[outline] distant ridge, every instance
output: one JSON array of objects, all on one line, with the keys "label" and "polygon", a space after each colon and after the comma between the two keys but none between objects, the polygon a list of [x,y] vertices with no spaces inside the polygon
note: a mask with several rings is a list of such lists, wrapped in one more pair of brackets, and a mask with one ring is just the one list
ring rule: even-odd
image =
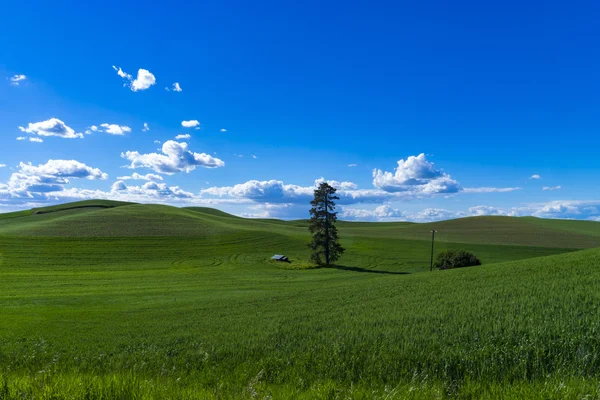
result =
[{"label": "distant ridge", "polygon": [[[272,219],[249,219],[235,216],[216,209],[204,207],[177,207],[153,204],[143,204],[105,200],[85,200],[29,210],[0,214],[0,235],[17,236],[107,237],[141,237],[148,236],[203,237],[248,232],[261,233],[265,235],[279,234],[288,237],[300,238],[308,236],[306,220],[287,221]],[[434,229],[438,232],[436,240],[443,242],[542,247],[577,249],[600,247],[600,222],[544,219],[528,217],[480,216],[428,223],[390,222],[353,222],[339,221],[338,226],[343,239],[364,238],[385,240],[391,243],[395,240],[430,240],[430,231]]]}]

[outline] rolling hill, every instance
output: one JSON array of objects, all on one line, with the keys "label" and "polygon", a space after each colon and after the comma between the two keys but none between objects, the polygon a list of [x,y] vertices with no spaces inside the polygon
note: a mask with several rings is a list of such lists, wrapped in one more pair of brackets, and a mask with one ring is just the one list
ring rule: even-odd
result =
[{"label": "rolling hill", "polygon": [[[306,269],[308,235],[305,221],[248,220],[210,209],[89,201],[0,215],[0,398],[322,398],[394,399],[467,398],[594,398],[600,395],[599,293],[600,267],[600,242],[600,223],[501,217],[476,217],[427,224],[339,222],[340,235],[347,251],[336,268]],[[465,248],[480,256],[484,266],[448,271],[428,272],[431,228],[439,231],[436,249]],[[268,258],[278,251],[291,256],[292,264],[273,263]]]}]

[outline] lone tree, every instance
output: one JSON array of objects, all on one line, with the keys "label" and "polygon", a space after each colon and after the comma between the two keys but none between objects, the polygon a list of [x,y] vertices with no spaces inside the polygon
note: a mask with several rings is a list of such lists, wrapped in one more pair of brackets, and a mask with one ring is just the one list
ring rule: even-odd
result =
[{"label": "lone tree", "polygon": [[309,229],[313,237],[311,244],[309,245],[312,250],[311,261],[321,266],[323,265],[327,266],[339,259],[345,250],[339,243],[338,233],[335,224],[337,217],[335,201],[340,199],[335,194],[336,190],[327,183],[323,181],[314,192],[314,198],[311,202],[312,207],[310,211],[311,217],[309,223]]}]

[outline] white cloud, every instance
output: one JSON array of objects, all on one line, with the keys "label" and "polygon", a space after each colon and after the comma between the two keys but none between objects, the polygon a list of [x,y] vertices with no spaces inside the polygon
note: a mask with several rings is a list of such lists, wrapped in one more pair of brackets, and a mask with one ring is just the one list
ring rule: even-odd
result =
[{"label": "white cloud", "polygon": [[15,139],[19,141],[23,141],[27,140],[31,142],[43,143],[43,139],[36,137],[28,137],[20,136]]},{"label": "white cloud", "polygon": [[357,167],[357,164],[348,164],[348,167]]},{"label": "white cloud", "polygon": [[116,179],[121,180],[139,180],[154,181],[158,180],[162,181],[163,177],[159,175],[150,173],[145,175],[143,175],[139,174],[135,172],[130,176],[121,176]]},{"label": "white cloud", "polygon": [[117,67],[113,65],[112,67],[117,73],[121,78],[126,78],[124,79],[132,80],[132,76],[131,75],[124,72],[120,67],[118,69]]},{"label": "white cloud", "polygon": [[6,164],[0,164],[0,168],[2,168],[6,167]]},{"label": "white cloud", "polygon": [[128,168],[149,168],[159,173],[172,174],[178,172],[190,172],[198,167],[213,168],[223,167],[226,164],[221,160],[204,153],[195,153],[188,150],[188,144],[169,140],[162,145],[162,154],[155,153],[141,154],[136,151],[128,151],[121,154],[121,157],[132,162]]},{"label": "white cloud", "polygon": [[97,131],[103,132],[95,125],[91,125],[93,126],[87,127],[89,128],[84,131],[85,134],[91,134],[93,132],[99,132]]},{"label": "white cloud", "polygon": [[156,83],[156,79],[154,75],[149,71],[145,69],[138,69],[137,79],[133,80],[130,86],[131,90],[135,92],[147,89]]},{"label": "white cloud", "polygon": [[105,130],[99,130],[100,132],[104,132],[113,135],[123,135],[127,133],[131,132],[131,128],[127,126],[121,126],[116,124],[112,124],[104,123],[100,125]]},{"label": "white cloud", "polygon": [[424,222],[429,222],[447,219],[461,218],[467,215],[463,212],[459,211],[453,211],[437,208],[427,208],[417,212],[405,212],[387,205],[381,205],[372,210],[346,207],[343,208],[339,215],[340,219],[344,220],[388,222],[397,221]]},{"label": "white cloud", "polygon": [[191,135],[189,134],[178,134],[175,138],[176,140],[185,139],[190,139],[191,137]]},{"label": "white cloud", "polygon": [[51,118],[51,119],[44,121],[33,123],[29,123],[27,127],[18,127],[23,132],[34,134],[40,136],[54,136],[64,138],[83,138],[83,133],[77,133],[62,121],[56,118]]},{"label": "white cloud", "polygon": [[357,189],[358,186],[355,183],[346,181],[341,182],[334,180],[326,180],[322,177],[317,179],[316,179],[314,183],[315,187],[320,185],[321,183],[326,182],[331,186],[337,189],[348,190],[352,190]]},{"label": "white cloud", "polygon": [[537,205],[530,205],[529,208],[535,210],[530,214],[538,217],[547,218],[576,219],[587,219],[600,217],[600,200],[583,201],[573,200],[559,200]]},{"label": "white cloud", "polygon": [[146,132],[150,130],[148,123],[144,122],[142,130],[144,132]]},{"label": "white cloud", "polygon": [[24,163],[22,162],[19,164],[20,172],[28,175],[45,176],[68,177],[94,179],[99,179],[104,180],[108,178],[108,175],[97,168],[92,168],[82,163],[75,160],[54,160],[50,159],[46,164],[42,164],[35,166],[30,163]]},{"label": "white cloud", "polygon": [[178,82],[174,82],[176,83],[173,83],[173,88],[172,90],[176,92],[181,92],[182,90],[182,88],[181,88],[179,83]]},{"label": "white cloud", "polygon": [[543,189],[541,190],[546,191],[553,191],[558,190],[562,188],[562,186],[556,186],[548,187],[550,186],[545,186],[541,188]]},{"label": "white cloud", "polygon": [[517,191],[523,189],[520,187],[508,187],[504,188],[484,187],[479,187],[477,188],[464,188],[463,191],[465,193],[503,193]]},{"label": "white cloud", "polygon": [[199,121],[195,120],[191,120],[187,121],[182,121],[181,124],[184,127],[189,128],[193,127],[197,127],[200,125]]},{"label": "white cloud", "polygon": [[377,169],[373,169],[373,185],[379,189],[390,192],[394,192],[411,191],[424,194],[455,193],[460,192],[462,189],[459,183],[451,178],[449,175],[439,170],[435,169],[434,164],[426,160],[425,156],[422,152],[419,156],[409,156],[406,161],[402,159],[397,162],[398,165],[394,173],[384,171]]},{"label": "white cloud", "polygon": [[254,159],[255,159],[259,158],[255,155],[252,155],[253,160]]},{"label": "white cloud", "polygon": [[408,217],[408,214],[398,209],[394,209],[388,205],[381,205],[372,210],[344,207],[343,208],[339,215],[340,219],[346,220],[369,221],[406,221]]},{"label": "white cloud", "polygon": [[26,75],[20,74],[16,74],[18,75],[15,75],[10,78],[11,84],[15,86],[19,86],[21,82],[27,79]]},{"label": "white cloud", "polygon": [[183,190],[177,186],[169,186],[165,183],[147,182],[140,186],[129,186],[121,180],[114,182],[111,188],[111,192],[118,195],[144,199],[146,202],[150,199],[192,199],[194,194]]},{"label": "white cloud", "polygon": [[205,194],[222,197],[227,196],[240,199],[258,200],[266,202],[278,203],[285,202],[290,202],[293,200],[300,200],[305,202],[309,200],[313,194],[314,187],[303,187],[295,185],[287,185],[280,181],[274,180],[264,181],[252,180],[241,184],[237,184],[233,186],[217,187],[212,187],[201,191],[201,194]]},{"label": "white cloud", "polygon": [[538,174],[535,174],[533,175],[528,179],[537,180],[541,179],[541,176]]},{"label": "white cloud", "polygon": [[[260,203],[302,203],[306,204],[312,199],[316,185],[323,181],[323,177],[315,181],[313,185],[309,186],[303,186],[288,184],[278,180],[273,180],[263,181],[253,180],[231,186],[217,187],[213,187],[201,190],[200,194],[210,196],[227,197],[235,199],[244,199]],[[380,202],[388,200],[405,198],[408,195],[404,193],[391,193],[379,190],[367,189],[356,189],[356,185],[351,182],[341,182],[328,180],[328,183],[335,187],[339,188],[336,194],[340,197],[339,204],[367,203]]]},{"label": "white cloud", "polygon": [[120,68],[113,65],[112,67],[117,73],[120,77],[130,81],[129,88],[135,92],[145,90],[149,88],[156,83],[156,79],[154,75],[149,71],[145,69],[139,69],[135,80],[131,75],[125,72]]},{"label": "white cloud", "polygon": [[20,163],[18,171],[12,174],[7,184],[3,185],[4,189],[0,190],[0,196],[35,198],[44,198],[48,193],[55,192],[61,192],[66,184],[70,183],[69,178],[107,179],[108,175],[97,168],[91,168],[84,164],[74,160],[48,160],[47,163],[35,166],[30,163]]},{"label": "white cloud", "polygon": [[154,140],[154,143],[157,144],[161,144],[161,141],[159,140]]},{"label": "white cloud", "polygon": [[481,205],[483,206],[478,206],[470,207],[468,210],[470,215],[476,216],[499,215],[511,215],[511,213],[495,207],[489,206],[485,206]]},{"label": "white cloud", "polygon": [[224,133],[228,131],[226,130],[228,129],[222,128],[221,127],[220,132]]}]

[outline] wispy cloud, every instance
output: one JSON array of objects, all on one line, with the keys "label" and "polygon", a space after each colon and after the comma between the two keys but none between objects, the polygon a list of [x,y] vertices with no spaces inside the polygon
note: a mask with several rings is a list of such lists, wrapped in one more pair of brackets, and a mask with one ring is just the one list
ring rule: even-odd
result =
[{"label": "wispy cloud", "polygon": [[26,80],[27,78],[27,76],[22,74],[17,74],[19,75],[15,75],[9,78],[12,86],[19,86],[21,82]]}]

